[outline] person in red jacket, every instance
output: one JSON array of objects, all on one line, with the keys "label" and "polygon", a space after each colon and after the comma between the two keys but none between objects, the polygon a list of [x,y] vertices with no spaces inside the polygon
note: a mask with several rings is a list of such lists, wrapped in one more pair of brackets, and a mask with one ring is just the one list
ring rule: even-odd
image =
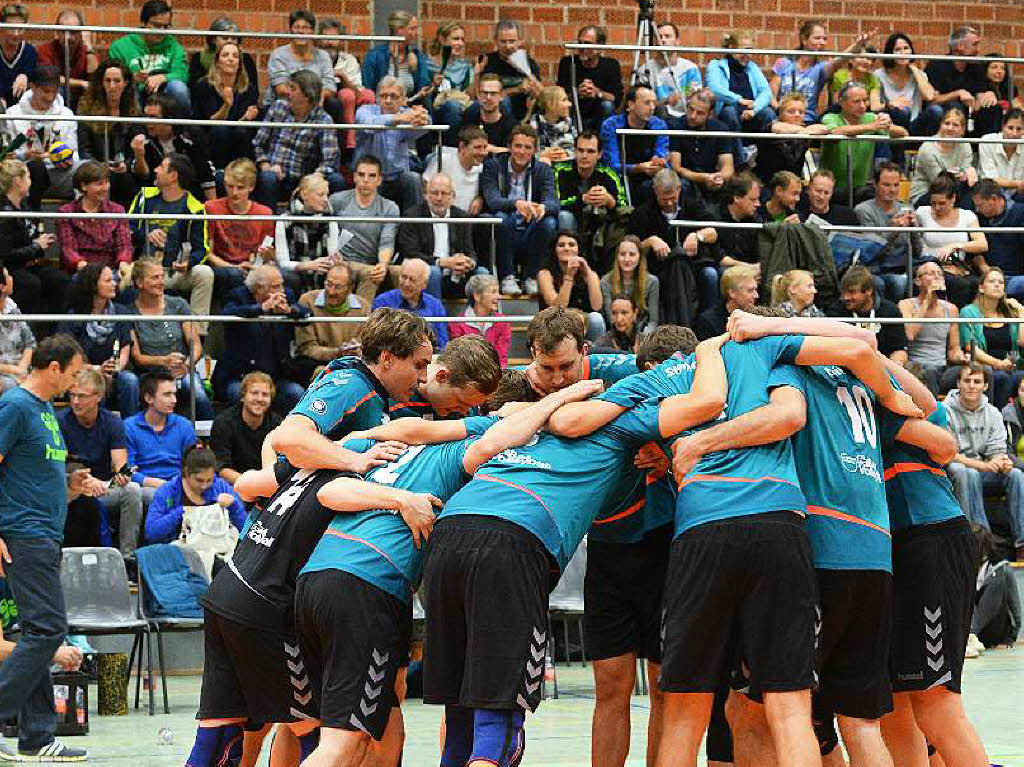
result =
[{"label": "person in red jacket", "polygon": [[511,323],[489,321],[489,318],[502,316],[499,311],[499,293],[497,279],[490,275],[477,274],[471,277],[466,284],[466,295],[469,300],[469,304],[463,313],[464,321],[449,323],[450,339],[465,335],[478,334],[488,340],[498,353],[502,369],[507,367],[511,338]]},{"label": "person in red jacket", "polygon": [[[216,292],[221,295],[242,285],[249,271],[261,262],[274,263],[275,253],[273,245],[274,221],[231,220],[210,220],[209,227],[211,245],[208,260],[214,271]],[[208,201],[205,205],[206,213],[213,215],[257,215],[270,216],[273,212],[266,206],[249,199],[256,183],[256,166],[250,159],[242,158],[229,162],[224,172],[225,196]]]}]

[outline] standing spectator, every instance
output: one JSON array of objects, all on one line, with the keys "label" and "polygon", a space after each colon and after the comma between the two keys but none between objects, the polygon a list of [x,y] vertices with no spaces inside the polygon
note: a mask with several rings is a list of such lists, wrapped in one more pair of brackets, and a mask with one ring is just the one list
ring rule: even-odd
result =
[{"label": "standing spectator", "polygon": [[[272,209],[281,201],[287,199],[301,178],[315,171],[321,172],[334,190],[341,189],[343,181],[338,170],[340,161],[336,131],[322,128],[275,128],[261,127],[253,141],[259,173],[254,199]],[[301,70],[290,75],[287,96],[272,103],[264,117],[265,122],[328,125],[331,119],[319,104],[321,96],[319,78],[309,70]]]},{"label": "standing spectator", "polygon": [[149,505],[157,488],[177,475],[184,452],[198,441],[193,426],[189,420],[174,413],[178,395],[174,376],[166,370],[157,369],[144,376],[141,381],[141,393],[145,410],[124,420],[129,465],[134,469],[131,479],[142,488],[144,505]]},{"label": "standing spectator", "polygon": [[[199,375],[190,371],[194,363],[202,358],[202,346],[196,322],[181,323],[169,321],[139,321],[132,325],[131,358],[136,371],[140,376],[145,372],[153,372],[153,368],[165,368],[171,379],[181,391],[183,407],[188,405],[191,388],[195,391],[196,417],[201,420],[213,419],[213,409]],[[133,283],[138,292],[134,307],[134,313],[142,315],[187,315],[192,313],[187,302],[180,298],[164,294],[164,270],[156,259],[140,259],[135,262],[132,274]],[[142,400],[145,405],[145,387],[142,386]]]},{"label": "standing spectator", "polygon": [[[855,211],[860,224],[866,226],[899,227],[915,227],[918,222],[912,208],[899,202],[899,192],[901,173],[898,166],[890,162],[882,162],[875,170],[874,197],[857,204]],[[899,300],[907,295],[908,264],[919,258],[922,246],[920,232],[888,232],[876,236],[885,243],[872,264],[872,271],[884,282],[886,296],[894,300]]]},{"label": "standing spectator", "polygon": [[[212,381],[217,398],[232,403],[238,401],[242,377],[251,372],[260,370],[270,375],[276,382],[275,406],[285,412],[290,411],[303,395],[307,381],[291,381],[290,350],[293,340],[293,328],[290,324],[255,322],[229,325],[224,329],[225,347],[213,372]],[[307,317],[310,311],[297,303],[288,289],[278,268],[272,265],[262,265],[254,268],[247,274],[244,285],[236,288],[226,297],[222,314],[250,318],[286,316],[298,319]]]},{"label": "standing spectator", "polygon": [[[297,326],[295,330],[296,353],[300,362],[307,362],[310,370],[326,364],[338,356],[359,356],[359,344],[360,325],[355,323],[323,323],[311,322]],[[312,313],[312,317],[327,317],[340,316],[349,317],[366,316],[369,312],[369,303],[364,302],[361,297],[352,291],[353,282],[351,266],[346,261],[331,266],[325,274],[323,289],[309,291],[300,296],[299,303]]]},{"label": "standing spectator", "polygon": [[778,171],[769,182],[770,195],[764,205],[764,220],[779,223],[798,223],[800,219],[796,209],[802,193],[802,185],[799,177],[788,171]]},{"label": "standing spectator", "polygon": [[[0,101],[5,109],[16,104],[28,87],[29,77],[36,69],[38,57],[36,49],[30,44],[24,41],[25,30],[21,28],[8,28],[0,32]],[[6,4],[0,10],[0,23],[27,23],[29,19],[28,8],[23,3],[15,2]]]},{"label": "standing spectator", "polygon": [[277,266],[282,269],[287,283],[295,289],[301,290],[318,282],[320,277],[340,258],[339,247],[339,227],[337,222],[320,220],[335,213],[329,199],[329,184],[319,173],[313,173],[303,178],[293,194],[287,213],[303,220],[277,221],[275,245]]},{"label": "standing spectator", "polygon": [[[467,212],[471,216],[478,216],[483,209],[484,202],[479,190],[479,182],[483,163],[488,153],[488,139],[486,133],[479,126],[467,125],[459,131],[458,148],[446,147],[442,149],[441,162],[444,173],[451,178],[455,191],[454,204]],[[427,183],[440,172],[436,152],[431,154],[422,179]]]},{"label": "standing spectator", "polygon": [[[113,219],[63,218],[56,221],[57,239],[61,249],[62,261],[66,270],[72,274],[82,269],[89,263],[96,263],[116,269],[132,261],[132,241],[128,221]],[[86,160],[75,172],[72,184],[80,196],[75,200],[60,207],[59,213],[115,214],[125,212],[124,206],[109,200],[111,172],[106,164],[93,160]]]},{"label": "standing spectator", "polygon": [[599,276],[590,266],[580,251],[580,242],[575,234],[560,231],[555,237],[547,261],[538,273],[539,295],[539,305],[542,310],[550,306],[561,306],[581,312],[585,318],[587,339],[593,340],[602,335],[606,329],[602,308],[603,299]]},{"label": "standing spectator", "polygon": [[771,306],[779,309],[789,317],[821,317],[825,315],[814,303],[816,292],[813,273],[800,269],[795,269],[774,275],[771,286]]},{"label": "standing spectator", "polygon": [[1005,277],[999,267],[990,267],[980,282],[976,299],[961,310],[961,318],[981,321],[961,324],[961,342],[969,351],[973,361],[989,368],[992,403],[1001,410],[1024,377],[1024,372],[1017,370],[1017,363],[1024,340],[1018,323],[1001,321],[1007,319],[1017,319],[1024,316],[1024,309],[1015,299],[1006,299],[1005,286]]},{"label": "standing spectator", "polygon": [[[583,130],[598,131],[604,119],[613,115],[623,95],[621,66],[617,59],[602,55],[601,50],[587,49],[561,57],[558,65],[557,83],[571,98],[575,90],[574,102],[578,110],[577,118]],[[607,32],[603,27],[591,24],[581,28],[576,36],[579,44],[604,45],[607,41]]]},{"label": "standing spectator", "polygon": [[832,202],[835,185],[834,175],[828,169],[818,168],[811,176],[806,192],[806,201],[802,200],[798,208],[802,220],[806,220],[809,216],[813,215],[824,220],[829,224],[857,226],[860,222],[854,210],[848,206]]},{"label": "standing spectator", "polygon": [[416,17],[407,11],[400,9],[392,12],[387,19],[389,35],[405,37],[405,41],[401,43],[384,42],[371,49],[364,58],[362,69],[363,86],[375,92],[382,78],[389,75],[397,78],[403,84],[405,98],[411,98],[420,93],[426,93],[431,84],[431,77],[428,57],[417,47],[418,37],[418,23]]},{"label": "standing spectator", "polygon": [[803,121],[807,108],[805,96],[798,91],[790,91],[781,98],[778,109],[779,117],[771,126],[771,133],[792,136],[792,138],[774,138],[766,144],[771,150],[759,155],[754,171],[764,184],[769,183],[774,174],[783,170],[802,176],[807,152],[811,145],[809,137],[828,133],[828,129],[819,123],[804,125]]},{"label": "standing spectator", "polygon": [[[398,223],[346,223],[345,230],[353,235],[341,248],[341,255],[350,265],[355,278],[354,289],[366,305],[371,304],[380,286],[388,275],[388,267],[394,256]],[[330,196],[330,208],[339,216],[399,218],[400,214],[398,205],[377,193],[381,183],[381,162],[377,157],[366,154],[356,164],[353,174],[354,188]]]},{"label": "standing spectator", "polygon": [[572,119],[572,103],[561,86],[544,86],[536,98],[532,112],[528,117],[528,123],[537,131],[539,148],[538,159],[548,164],[573,159],[576,127]]},{"label": "standing spectator", "polygon": [[[110,199],[126,208],[130,204],[138,190],[136,179],[130,171],[126,158],[133,154],[131,146],[135,136],[142,133],[142,126],[125,123],[83,122],[78,123],[77,131],[80,157],[84,160],[92,159],[104,163],[110,172]],[[131,85],[131,72],[123,62],[105,59],[90,76],[88,88],[79,101],[77,112],[80,116],[138,117],[141,113],[135,89]]]},{"label": "standing spectator", "polygon": [[434,116],[434,122],[451,126],[445,133],[445,145],[452,145],[462,126],[463,113],[472,100],[470,94],[474,87],[475,69],[473,61],[466,54],[466,29],[461,22],[453,21],[438,26],[435,40],[430,49],[431,55],[440,57],[439,68],[426,100]]},{"label": "standing spectator", "polygon": [[638,312],[632,296],[623,294],[614,296],[610,302],[610,329],[594,341],[594,347],[598,349],[612,349],[628,353],[633,352],[639,328],[637,321],[638,317]]},{"label": "standing spectator", "polygon": [[[968,361],[961,347],[959,325],[952,323],[941,323],[917,324],[909,322],[904,326],[908,342],[908,362],[922,367],[925,382],[932,393],[938,395],[941,391],[943,374],[949,365],[964,365]],[[909,320],[925,318],[955,318],[960,316],[956,306],[940,297],[946,288],[945,275],[936,261],[924,261],[916,268],[914,283],[918,293],[915,297],[903,299],[898,306],[902,315]]]},{"label": "standing spectator", "polygon": [[[213,271],[215,292],[221,295],[241,285],[247,273],[257,262],[273,261],[275,257],[273,245],[274,221],[254,221],[210,220],[208,224],[210,247],[207,262]],[[233,160],[225,168],[224,175],[225,197],[212,200],[205,204],[206,213],[214,215],[235,215],[272,216],[273,210],[249,199],[256,182],[256,168],[252,161],[246,158]]]},{"label": "standing spectator", "polygon": [[[484,163],[480,184],[487,212],[500,217],[503,221],[497,232],[497,268],[503,294],[513,296],[537,293],[537,274],[542,256],[550,246],[557,224],[558,205],[554,187],[554,175],[551,167],[536,160],[537,134],[530,126],[518,125],[511,132],[508,154],[489,157]],[[525,279],[522,289],[516,276],[517,268],[521,269]]]},{"label": "standing spectator", "polygon": [[[630,86],[626,93],[624,113],[607,118],[602,124],[600,134],[603,146],[603,164],[622,175],[629,185],[630,198],[635,206],[651,198],[651,178],[669,163],[669,136],[652,132],[666,130],[667,124],[654,114],[656,101],[653,90],[647,86]],[[625,156],[622,156],[622,142],[616,131],[621,128],[626,128],[652,131],[650,135],[628,135],[625,140]]]},{"label": "standing spectator", "polygon": [[463,125],[480,127],[484,132],[488,140],[488,153],[493,154],[506,152],[511,131],[517,123],[502,97],[501,78],[495,74],[485,74],[480,77],[477,89],[477,101],[472,103],[465,111],[463,117]]},{"label": "standing spectator", "polygon": [[637,326],[641,332],[647,332],[657,327],[659,323],[660,284],[657,277],[648,273],[646,260],[641,257],[641,247],[639,238],[629,233],[617,244],[614,260],[610,271],[599,279],[602,295],[602,306],[606,308],[605,316],[610,325],[613,318],[610,313],[613,296],[627,296],[631,298]]},{"label": "standing spectator", "polygon": [[340,122],[341,114],[337,96],[337,85],[330,56],[326,51],[314,45],[314,36],[316,21],[314,14],[307,9],[296,9],[289,13],[289,33],[309,36],[291,39],[287,44],[276,48],[271,52],[267,65],[270,83],[263,100],[264,107],[269,108],[276,101],[289,99],[293,81],[292,76],[301,71],[310,72],[318,78],[319,87],[315,88],[310,85],[308,98],[312,106],[320,106],[330,114],[334,122]]},{"label": "standing spectator", "polygon": [[210,446],[216,456],[219,476],[232,485],[244,471],[260,469],[262,465],[261,452],[265,440],[269,433],[281,423],[281,416],[271,409],[271,403],[275,396],[274,380],[266,372],[254,371],[244,376],[241,382],[238,403],[221,411],[213,421],[210,437]]},{"label": "standing spectator", "polygon": [[957,454],[947,468],[956,498],[970,521],[990,530],[984,500],[986,491],[1004,494],[1018,560],[1024,560],[1024,472],[1015,467],[1007,451],[1006,431],[998,408],[993,406],[986,396],[989,386],[988,370],[981,366],[972,364],[960,366],[958,389],[949,393],[944,403],[948,418],[948,428],[957,440]]},{"label": "standing spectator", "polygon": [[[741,172],[732,176],[723,187],[722,201],[712,215],[713,219],[725,223],[756,223],[764,220],[761,208],[761,184],[755,176],[748,172]],[[717,266],[722,269],[741,264],[748,264],[754,266],[760,277],[759,253],[757,244],[758,229],[722,227],[717,229]]]},{"label": "standing spectator", "polygon": [[755,305],[758,299],[758,282],[760,278],[760,271],[748,264],[740,264],[728,268],[722,274],[720,286],[721,301],[715,303],[702,311],[695,320],[693,329],[698,339],[703,340],[724,333],[728,319],[732,312],[737,309],[746,311]]},{"label": "standing spectator", "polygon": [[[985,86],[982,66],[976,61],[960,59],[954,61],[936,60],[930,61],[926,67],[925,72],[936,92],[934,100],[937,104],[957,103],[964,111],[985,109],[996,105],[996,97],[994,93],[985,90]],[[950,34],[948,55],[978,57],[980,52],[980,37],[974,27],[967,25],[958,27]]]},{"label": "standing spectator", "polygon": [[141,25],[155,31],[142,34],[130,34],[120,38],[111,45],[109,52],[110,58],[125,62],[133,73],[133,80],[139,91],[140,99],[158,92],[164,92],[176,101],[184,114],[189,113],[191,106],[188,85],[188,71],[184,49],[175,37],[160,33],[172,26],[172,8],[165,0],[148,0],[143,5],[140,12]]},{"label": "standing spectator", "polygon": [[[91,31],[68,31],[55,31],[53,39],[37,48],[37,59],[39,64],[54,66],[61,72],[62,83],[70,92],[69,104],[73,109],[88,86],[90,77],[97,67],[99,60],[94,49]],[[75,9],[66,9],[59,12],[55,22],[57,25],[70,28],[84,26],[85,22],[81,12]]]},{"label": "standing spectator", "polygon": [[[375,103],[376,98],[373,91],[363,87],[360,63],[354,55],[342,49],[342,41],[335,39],[317,39],[317,46],[327,53],[331,61],[337,86],[336,99],[339,106],[339,122],[353,125],[357,108],[367,104]],[[344,35],[344,27],[334,18],[321,18],[317,25],[317,35]],[[356,135],[354,130],[344,131],[342,150],[349,152],[356,147]]]},{"label": "standing spectator", "polygon": [[55,739],[56,719],[50,666],[55,653],[65,639],[68,629],[59,571],[68,492],[95,495],[101,493],[101,483],[86,472],[74,472],[68,482],[65,472],[67,449],[50,400],[68,390],[82,364],[81,353],[74,341],[59,335],[45,339],[33,355],[33,369],[24,384],[0,398],[0,533],[0,566],[16,601],[22,638],[0,667],[0,720],[19,718],[19,738],[17,752],[2,745],[4,761],[41,760],[84,761],[85,751],[67,747]]},{"label": "standing spectator", "polygon": [[467,224],[447,224],[442,219],[468,217],[468,212],[453,205],[454,191],[451,179],[442,172],[431,177],[426,186],[426,201],[408,210],[407,217],[440,219],[438,223],[423,223],[401,222],[397,235],[397,248],[403,259],[414,258],[422,260],[430,266],[430,274],[426,291],[436,298],[457,298],[464,294],[464,282],[470,276],[480,271],[487,273],[486,269],[478,268],[471,227]]},{"label": "standing spectator", "polygon": [[[670,166],[679,175],[686,189],[686,196],[715,196],[734,172],[735,162],[729,139],[720,137],[675,136],[670,141]],[[692,131],[726,131],[727,127],[711,115],[715,105],[715,96],[708,88],[691,91],[686,102],[686,113],[678,122],[678,129]]]},{"label": "standing spectator", "polygon": [[[777,116],[771,106],[773,98],[770,87],[760,68],[749,54],[737,53],[709,62],[706,72],[707,85],[716,98],[716,116],[733,131],[752,132],[768,132]],[[733,32],[723,36],[722,48],[753,48],[757,45],[752,35]],[[742,155],[735,155],[739,164],[747,164],[755,153],[754,145],[749,139],[744,142],[736,140],[745,145]]]},{"label": "standing spectator", "polygon": [[[147,219],[131,221],[132,237],[137,257],[152,258],[166,268],[166,288],[187,294],[193,311],[198,314],[206,315],[210,313],[214,276],[212,268],[204,263],[209,251],[208,229],[205,221],[181,219]],[[155,186],[142,188],[130,208],[130,213],[203,215],[204,207],[187,189],[191,184],[194,172],[191,161],[184,155],[172,151],[155,169]]]},{"label": "standing spectator", "polygon": [[1001,132],[987,134],[983,137],[991,142],[979,144],[979,170],[982,177],[994,179],[1005,191],[1006,195],[1024,202],[1024,151],[1019,144],[1001,143],[1000,139],[1024,139],[1024,111],[1015,107],[1007,111],[1003,117]]},{"label": "standing spectator", "polygon": [[[21,134],[29,140],[13,154],[26,162],[32,178],[32,187],[29,197],[29,206],[34,210],[39,210],[45,194],[68,199],[72,197],[72,179],[74,171],[81,162],[78,155],[77,127],[73,122],[65,120],[34,123],[33,118],[37,116],[73,117],[71,110],[65,106],[58,92],[60,72],[53,66],[38,66],[30,76],[30,88],[15,105],[8,107],[6,114],[15,119],[5,121],[3,131],[8,141]],[[70,155],[57,161],[53,159],[52,148],[63,143],[70,151]]]},{"label": "standing spectator", "polygon": [[[237,34],[240,28],[230,17],[222,16],[215,19],[209,26],[209,30],[212,34],[206,35],[204,48],[194,52],[189,61],[188,81],[190,89],[195,89],[203,78],[209,73],[217,58],[216,53],[221,46],[230,42],[240,46],[241,42]],[[254,87],[258,87],[258,74],[255,60],[251,54],[244,51],[241,55],[241,66],[248,78],[249,83]]]},{"label": "standing spectator", "polygon": [[[63,313],[69,280],[66,274],[46,262],[46,251],[55,241],[55,235],[43,232],[38,224],[26,217],[5,217],[0,220],[0,264],[6,268],[15,283],[13,298],[25,312]],[[29,195],[32,181],[28,168],[21,160],[7,159],[0,162],[0,211],[24,211],[23,202]]]},{"label": "standing spectator", "polygon": [[[855,266],[847,270],[840,283],[841,299],[847,310],[853,317],[864,317],[873,320],[877,318],[901,318],[902,315],[894,303],[881,296],[876,294],[875,283],[870,272],[865,267]],[[907,363],[907,339],[903,324],[895,323],[880,324],[868,321],[855,324],[876,333],[878,351],[901,366]]]},{"label": "standing spectator", "polygon": [[[107,396],[104,404],[119,411],[123,419],[132,415],[140,410],[139,382],[135,373],[127,369],[132,343],[130,323],[99,320],[86,322],[62,321],[58,326],[58,332],[65,333],[75,339],[83,349],[86,364],[101,373],[104,378],[103,389]],[[80,270],[71,287],[69,313],[83,315],[126,315],[130,313],[127,307],[114,302],[116,286],[111,268],[100,263],[92,263]]]},{"label": "standing spectator", "polygon": [[[938,128],[943,115],[943,106],[934,102],[936,93],[919,61],[908,59],[884,59],[882,67],[875,70],[874,74],[880,83],[885,109],[896,124],[906,129],[911,136],[932,136]],[[915,50],[909,37],[901,32],[893,32],[887,39],[883,50],[884,54],[914,54]]]},{"label": "standing spectator", "polygon": [[497,74],[502,80],[502,95],[510,101],[513,118],[517,121],[523,120],[527,112],[527,101],[529,97],[537,97],[542,86],[538,64],[522,49],[521,30],[518,22],[511,20],[499,20],[495,28],[495,50],[487,54],[482,74]]},{"label": "standing spectator", "polygon": [[[20,385],[29,374],[33,352],[36,347],[36,341],[27,322],[15,319],[0,320],[0,395]],[[0,316],[13,318],[21,314],[20,309],[11,297],[14,287],[14,282],[6,267],[0,266],[0,275],[2,279],[0,286]]]},{"label": "standing spectator", "polygon": [[[212,200],[216,195],[215,170],[210,160],[205,136],[182,127],[163,123],[148,122],[146,128],[148,135],[136,135],[131,139],[130,150],[132,154],[130,169],[139,187],[151,186],[155,183],[156,169],[165,158],[174,152],[188,157],[193,169],[189,183],[184,187],[198,199]],[[143,110],[146,118],[178,118],[182,116],[178,103],[165,94],[155,93],[148,97]]]},{"label": "standing spectator", "polygon": [[[242,63],[241,47],[235,42],[226,42],[219,46],[208,72],[193,88],[193,112],[196,119],[210,120],[253,121],[259,116],[257,82],[249,80],[249,75]],[[252,129],[230,126],[212,126],[207,130],[211,161],[216,169],[223,169],[233,160],[252,154]]]},{"label": "standing spectator", "polygon": [[58,415],[58,422],[69,453],[97,479],[107,484],[106,492],[97,497],[79,497],[69,504],[64,546],[100,546],[99,505],[105,510],[108,523],[117,533],[118,548],[123,556],[132,556],[139,544],[143,512],[141,487],[129,478],[127,444],[123,420],[102,406],[106,388],[104,375],[98,369],[81,369],[69,391],[70,405]]},{"label": "standing spectator", "polygon": [[462,321],[448,323],[450,337],[454,339],[466,335],[482,335],[498,353],[501,368],[507,367],[511,342],[511,323],[487,321],[489,317],[500,317],[500,297],[497,279],[490,274],[475,274],[467,280],[465,289],[468,305],[461,315]]},{"label": "standing spectator", "polygon": [[940,174],[945,171],[953,174],[964,188],[969,189],[977,183],[979,177],[974,165],[972,146],[966,143],[942,141],[941,138],[960,138],[965,135],[967,118],[960,106],[954,105],[947,108],[941,118],[935,141],[924,142],[919,150],[911,179],[910,200],[913,205],[919,205],[927,196],[930,185]]},{"label": "standing spectator", "polygon": [[[985,258],[986,266],[995,266],[1002,269],[1006,278],[1006,293],[1019,301],[1024,299],[1024,231],[1012,233],[987,232],[986,237],[989,247]],[[998,184],[993,179],[981,179],[972,191],[972,197],[981,227],[1010,228],[1024,228],[1024,204],[1007,200]]]},{"label": "standing spectator", "polygon": [[[397,204],[402,212],[422,202],[422,178],[410,169],[410,155],[416,140],[426,133],[421,130],[395,130],[357,131],[357,143],[353,160],[357,165],[360,157],[369,154],[382,160],[382,182],[379,193]],[[419,128],[429,123],[429,113],[421,106],[406,107],[401,83],[396,77],[386,76],[379,81],[377,88],[377,104],[362,105],[356,112],[356,122],[361,125]]]},{"label": "standing spectator", "polygon": [[[684,115],[688,96],[693,91],[703,87],[700,68],[693,62],[683,57],[676,51],[667,51],[651,58],[646,70],[647,80],[655,92],[658,107],[673,122]],[[677,26],[670,22],[662,22],[657,25],[658,44],[665,47],[679,46],[679,31]]]},{"label": "standing spectator", "polygon": [[[422,317],[443,317],[447,313],[440,301],[425,291],[429,275],[429,264],[419,259],[404,259],[401,265],[398,280],[399,288],[382,293],[375,298],[372,305],[372,311],[383,307],[403,310]],[[448,331],[444,322],[432,325],[436,340],[434,344],[435,352],[441,351],[448,342]]]}]

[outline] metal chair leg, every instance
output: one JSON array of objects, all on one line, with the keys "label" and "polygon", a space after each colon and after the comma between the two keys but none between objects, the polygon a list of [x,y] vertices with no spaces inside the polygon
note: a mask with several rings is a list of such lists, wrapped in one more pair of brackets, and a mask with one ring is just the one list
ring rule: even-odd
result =
[{"label": "metal chair leg", "polygon": [[166,674],[162,641],[162,633],[158,625],[155,627],[157,638],[159,671],[161,678],[164,711],[165,715],[170,713],[166,678]]},{"label": "metal chair leg", "polygon": [[584,625],[582,616],[579,616],[577,621],[580,642],[581,664],[585,666],[587,661],[585,649]]},{"label": "metal chair leg", "polygon": [[569,623],[567,615],[563,614],[562,619],[565,643],[566,660],[567,666],[571,666],[572,662],[569,641]]},{"label": "metal chair leg", "polygon": [[136,688],[135,707],[138,710],[140,702],[140,694],[142,679],[142,658],[144,647],[144,639],[141,629],[136,635],[139,642],[139,646],[137,658]]},{"label": "metal chair leg", "polygon": [[152,647],[152,639],[151,630],[146,628],[146,643],[147,669],[149,685],[149,716],[155,716],[155,694],[153,680]]}]

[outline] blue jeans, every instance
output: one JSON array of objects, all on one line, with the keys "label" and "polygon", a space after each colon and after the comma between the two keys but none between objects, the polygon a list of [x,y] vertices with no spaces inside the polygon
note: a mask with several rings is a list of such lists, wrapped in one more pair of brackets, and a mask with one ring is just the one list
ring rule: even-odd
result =
[{"label": "blue jeans", "polygon": [[163,87],[162,91],[173,98],[183,110],[183,115],[188,116],[191,112],[191,101],[190,92],[187,83],[183,81],[167,81]]},{"label": "blue jeans", "polygon": [[557,226],[557,215],[550,213],[540,220],[526,224],[518,212],[501,212],[496,215],[503,220],[497,232],[496,256],[499,280],[511,275],[515,276],[516,266],[521,266],[524,278],[536,278],[541,262],[547,257]]},{"label": "blue jeans", "polygon": [[423,199],[423,192],[422,179],[420,175],[411,171],[404,171],[395,177],[382,183],[378,192],[384,197],[395,202],[403,213],[407,210],[419,204]]},{"label": "blue jeans", "polygon": [[[256,186],[252,195],[252,199],[274,210],[278,202],[287,200],[298,184],[300,179],[288,177],[280,180],[272,170],[258,171]],[[330,193],[345,190],[345,182],[340,173],[330,172],[327,177]]]},{"label": "blue jeans", "polygon": [[[306,389],[298,383],[280,378],[275,380],[275,387],[276,391],[273,403],[274,408],[283,412],[290,412],[302,397]],[[241,388],[241,379],[228,382],[225,387],[225,398],[229,403],[234,404],[238,402]]]},{"label": "blue jeans", "polygon": [[212,267],[214,274],[214,291],[217,296],[225,296],[234,289],[243,285],[245,279],[246,273],[238,267]]},{"label": "blue jeans", "polygon": [[[443,141],[446,146],[458,146],[458,134],[462,126],[464,109],[459,102],[450,100],[445,102],[433,111],[433,124],[442,124],[450,126],[444,133]],[[432,136],[435,140],[437,136]]]},{"label": "blue jeans", "polygon": [[[776,119],[776,113],[769,107],[765,107],[759,111],[748,121],[744,122],[741,116],[743,108],[737,105],[723,105],[718,115],[718,119],[725,123],[729,130],[741,132],[753,132],[762,133],[769,132],[772,124]],[[737,168],[743,162],[742,145],[751,143],[753,139],[746,139],[734,138],[732,154]]]},{"label": "blue jeans", "polygon": [[113,390],[108,396],[108,402],[115,402],[122,419],[138,413],[141,408],[140,387],[138,376],[132,371],[123,370],[118,372],[114,382]]},{"label": "blue jeans", "polygon": [[1006,287],[1005,289],[1007,296],[1017,299],[1019,301],[1024,300],[1024,276],[1014,276],[1006,275]]},{"label": "blue jeans", "polygon": [[592,342],[595,341],[606,332],[607,326],[604,317],[601,312],[592,311],[587,313],[586,322],[586,339]]},{"label": "blue jeans", "polygon": [[223,169],[233,160],[252,156],[253,151],[252,142],[255,135],[253,129],[221,126],[216,126],[208,129],[210,157],[216,169]]},{"label": "blue jeans", "polygon": [[191,376],[187,375],[179,381],[179,388],[177,394],[177,409],[186,415],[190,413],[190,388],[194,388],[195,394],[195,414],[196,420],[212,420],[214,416],[214,410],[204,386],[202,380],[198,374],[194,373]]},{"label": "blue jeans", "polygon": [[[440,300],[445,297],[445,293],[454,294],[456,298],[460,298],[464,297],[459,291],[463,291],[468,277],[464,277],[459,283],[455,283],[449,276],[445,276],[441,268],[435,265],[430,265],[430,272],[426,288],[427,292]],[[478,266],[471,276],[479,274],[484,275],[490,274],[486,268]],[[447,283],[448,289],[444,287]]]},{"label": "blue jeans", "polygon": [[947,469],[955,495],[962,509],[969,519],[985,528],[990,529],[984,506],[984,498],[986,494],[993,495],[1005,492],[1007,509],[1016,546],[1024,546],[1024,472],[1016,468],[1011,469],[1007,474],[992,472],[982,472],[955,462],[948,465]]},{"label": "blue jeans", "polygon": [[22,635],[8,659],[0,665],[0,721],[19,717],[19,750],[26,751],[41,748],[53,742],[56,729],[56,718],[52,679],[50,673],[51,660],[67,634],[67,620],[60,580],[61,547],[58,541],[46,538],[21,539],[7,537],[5,541],[12,561],[3,565],[18,611]]},{"label": "blue jeans", "polygon": [[577,232],[577,222],[573,213],[568,210],[560,210],[558,214],[558,231]]},{"label": "blue jeans", "polygon": [[719,271],[715,266],[707,265],[695,268],[695,274],[701,311],[711,307],[721,302]]},{"label": "blue jeans", "polygon": [[888,299],[896,303],[906,297],[906,290],[908,278],[906,273],[889,272],[887,273],[877,274],[873,276],[876,291],[882,291],[884,296]]}]

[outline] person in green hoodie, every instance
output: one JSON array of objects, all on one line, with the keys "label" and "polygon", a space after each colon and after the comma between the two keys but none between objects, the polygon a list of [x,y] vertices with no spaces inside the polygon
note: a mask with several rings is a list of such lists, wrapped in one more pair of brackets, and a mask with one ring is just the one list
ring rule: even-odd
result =
[{"label": "person in green hoodie", "polygon": [[142,7],[140,17],[142,26],[152,29],[154,33],[130,34],[120,38],[111,45],[108,56],[112,59],[122,61],[131,69],[142,101],[150,93],[165,92],[176,100],[182,107],[186,115],[191,112],[190,95],[187,84],[188,68],[184,49],[175,37],[159,33],[172,25],[172,10],[166,0],[147,0]]}]

